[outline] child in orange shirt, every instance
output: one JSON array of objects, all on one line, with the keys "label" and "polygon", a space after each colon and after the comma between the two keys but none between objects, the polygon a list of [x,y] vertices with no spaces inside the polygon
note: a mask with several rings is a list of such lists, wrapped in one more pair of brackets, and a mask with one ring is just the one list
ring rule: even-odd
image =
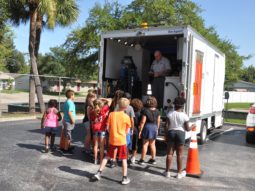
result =
[{"label": "child in orange shirt", "polygon": [[123,177],[121,182],[123,185],[127,184],[131,181],[130,180],[127,176],[127,154],[126,139],[126,135],[131,125],[130,117],[126,114],[125,115],[124,110],[128,107],[129,103],[129,100],[125,98],[121,98],[119,101],[119,110],[110,113],[108,119],[107,123],[107,127],[109,132],[109,146],[108,151],[106,156],[103,160],[98,171],[94,176],[97,180],[100,180],[102,171],[106,165],[109,159],[114,157],[114,151],[117,150],[119,158],[122,162]]}]

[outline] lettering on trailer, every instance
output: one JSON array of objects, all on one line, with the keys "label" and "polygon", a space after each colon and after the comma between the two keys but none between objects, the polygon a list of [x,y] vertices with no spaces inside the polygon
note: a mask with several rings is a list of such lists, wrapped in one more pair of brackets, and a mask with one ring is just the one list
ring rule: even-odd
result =
[{"label": "lettering on trailer", "polygon": [[167,33],[171,34],[182,33],[183,32],[182,29],[172,29],[167,31],[169,32]]}]

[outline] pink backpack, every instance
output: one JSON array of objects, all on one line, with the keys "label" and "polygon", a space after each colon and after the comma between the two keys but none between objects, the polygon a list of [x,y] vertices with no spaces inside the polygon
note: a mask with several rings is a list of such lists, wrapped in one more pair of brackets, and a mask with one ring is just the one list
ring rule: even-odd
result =
[{"label": "pink backpack", "polygon": [[[58,111],[54,108],[49,108],[47,111],[44,123],[45,128],[46,127],[53,127],[51,128],[57,127],[59,126],[58,117],[58,115],[56,111]],[[54,111],[55,109],[55,113]]]}]

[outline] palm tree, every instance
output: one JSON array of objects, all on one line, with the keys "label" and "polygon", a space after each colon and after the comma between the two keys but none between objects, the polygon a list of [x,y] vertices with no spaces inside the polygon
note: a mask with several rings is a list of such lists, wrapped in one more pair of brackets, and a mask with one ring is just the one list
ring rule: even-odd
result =
[{"label": "palm tree", "polygon": [[35,92],[36,90],[38,102],[40,106],[41,112],[44,112],[45,108],[43,99],[42,90],[40,79],[38,75],[37,60],[41,36],[42,28],[45,27],[52,29],[56,26],[56,23],[61,26],[66,26],[70,24],[76,20],[78,15],[78,8],[75,0],[9,0],[9,2],[6,6],[9,16],[10,21],[15,25],[19,25],[22,23],[30,22],[29,39],[29,45],[28,47],[30,56],[31,68],[30,89],[29,104],[29,108],[30,112],[35,112],[35,106],[34,102]]}]

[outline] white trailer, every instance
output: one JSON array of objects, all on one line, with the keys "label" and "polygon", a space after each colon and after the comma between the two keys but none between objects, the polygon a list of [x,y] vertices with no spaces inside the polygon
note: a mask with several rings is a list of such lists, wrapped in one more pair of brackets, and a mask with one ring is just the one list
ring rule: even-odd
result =
[{"label": "white trailer", "polygon": [[[120,70],[123,57],[127,56],[131,56],[136,66],[137,74],[139,78],[138,82],[132,90],[136,97],[142,97],[146,95],[147,89],[147,85],[150,83],[148,73],[151,64],[154,58],[153,54],[155,50],[160,50],[164,56],[170,60],[172,67],[172,72],[170,76],[166,77],[165,81],[164,96],[164,109],[167,110],[169,103],[181,94],[184,94],[187,101],[185,111],[188,115],[190,119],[190,124],[196,124],[200,142],[203,144],[206,140],[208,130],[223,126],[223,121],[222,112],[224,107],[223,98],[223,94],[225,70],[225,55],[198,33],[194,29],[189,26],[182,26],[180,27],[165,27],[141,28],[106,32],[101,35],[100,50],[99,73],[99,80],[98,87],[101,91],[103,96],[106,96],[115,89],[120,79]],[[159,132],[159,136],[163,134],[162,127]],[[187,132],[186,137],[191,136]]]}]

